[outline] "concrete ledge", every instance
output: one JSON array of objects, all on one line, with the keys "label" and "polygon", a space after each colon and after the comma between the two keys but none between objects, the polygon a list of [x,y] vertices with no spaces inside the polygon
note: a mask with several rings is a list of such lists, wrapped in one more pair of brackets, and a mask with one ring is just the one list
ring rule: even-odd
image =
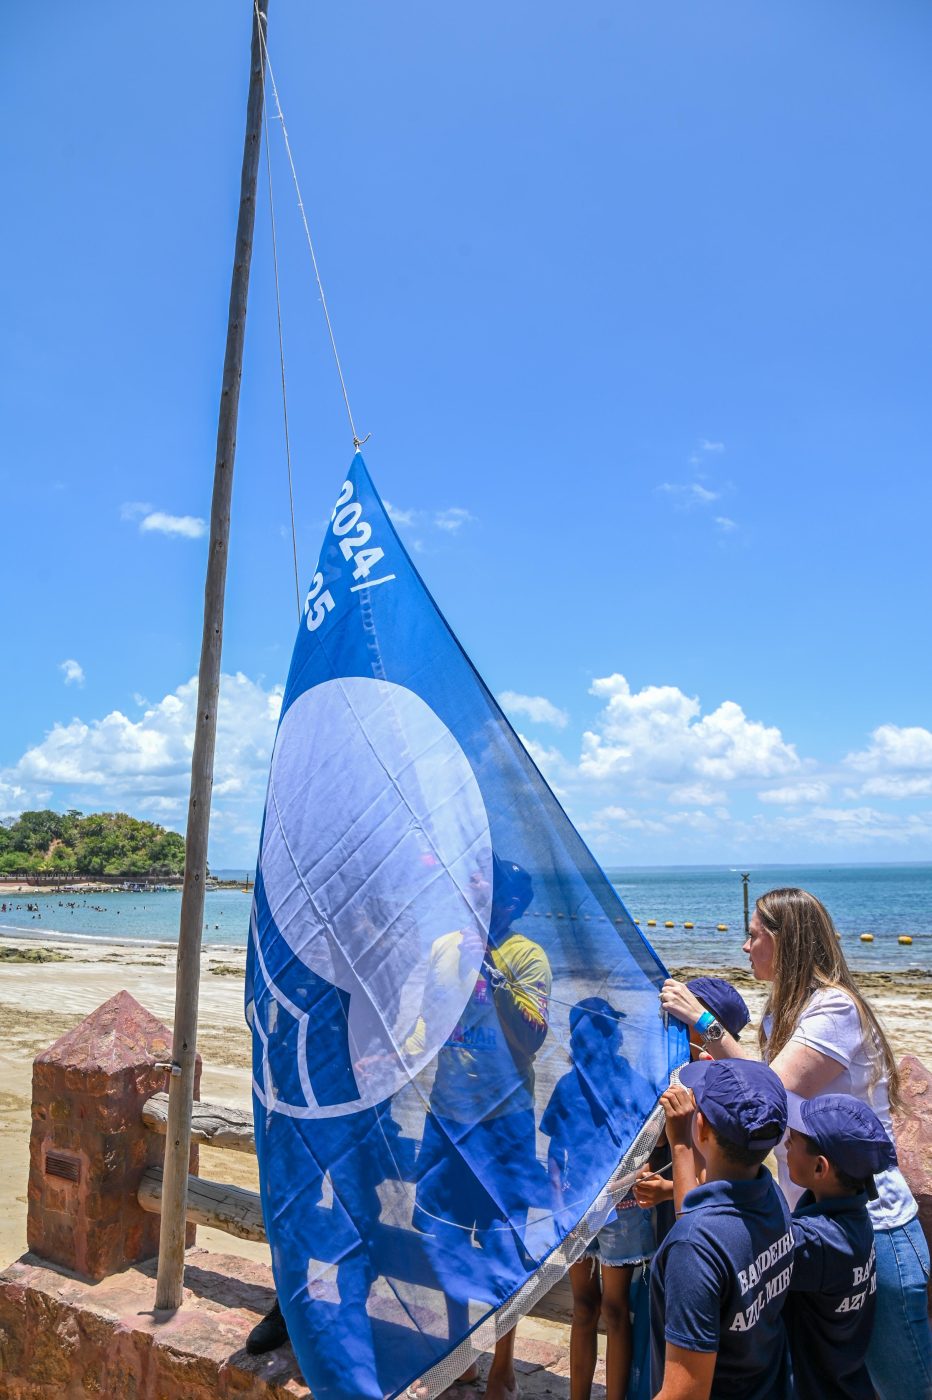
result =
[{"label": "concrete ledge", "polygon": [[312,1395],[301,1378],[290,1347],[254,1359],[243,1350],[247,1334],[274,1301],[271,1271],[261,1263],[193,1248],[187,1252],[185,1306],[175,1315],[153,1314],[155,1261],[147,1261],[91,1284],[28,1253],[0,1274],[0,1396],[5,1400],[235,1400],[295,1400]]}]

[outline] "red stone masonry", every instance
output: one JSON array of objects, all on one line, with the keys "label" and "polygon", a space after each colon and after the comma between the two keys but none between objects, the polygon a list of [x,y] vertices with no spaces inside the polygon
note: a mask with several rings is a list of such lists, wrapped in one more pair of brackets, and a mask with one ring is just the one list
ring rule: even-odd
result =
[{"label": "red stone masonry", "polygon": [[0,1273],[0,1400],[312,1400],[289,1346],[258,1358],[245,1354],[245,1337],[275,1299],[271,1270],[264,1264],[196,1249],[186,1255],[186,1285],[183,1307],[172,1316],[154,1314],[155,1259],[91,1285],[28,1255]]},{"label": "red stone masonry", "polygon": [[[171,1059],[172,1032],[122,990],[34,1059],[27,1238],[31,1253],[95,1281],[158,1252],[159,1216],[142,1211],[135,1194],[144,1170],[163,1161],[164,1138],[143,1128],[141,1107],[150,1096],[167,1088],[167,1074],[153,1065]],[[198,1057],[194,1094],[198,1095],[201,1065]],[[197,1172],[197,1149],[193,1148],[190,1171]],[[187,1245],[195,1243],[194,1226],[188,1226]]]},{"label": "red stone masonry", "polygon": [[[902,1112],[893,1116],[899,1165],[919,1206],[919,1220],[929,1245],[932,1250],[932,1074],[916,1056],[907,1055],[899,1062],[900,1090],[903,1106]],[[932,1321],[932,1278],[927,1288],[929,1316]]]}]

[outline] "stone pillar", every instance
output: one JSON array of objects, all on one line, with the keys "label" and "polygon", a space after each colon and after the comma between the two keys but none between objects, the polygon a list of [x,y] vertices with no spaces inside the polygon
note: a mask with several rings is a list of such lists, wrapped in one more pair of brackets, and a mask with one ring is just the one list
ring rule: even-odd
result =
[{"label": "stone pillar", "polygon": [[[896,1145],[900,1168],[919,1206],[919,1222],[932,1251],[932,1072],[915,1056],[907,1055],[899,1063],[901,1108],[893,1117]],[[928,1312],[932,1321],[932,1277],[927,1286]]]},{"label": "stone pillar", "polygon": [[[162,1164],[165,1138],[143,1128],[142,1105],[151,1095],[167,1088],[167,1071],[154,1068],[154,1062],[170,1060],[172,1033],[124,990],[106,1002],[34,1060],[27,1231],[30,1252],[95,1281],[158,1252],[159,1217],[143,1211],[135,1200],[140,1178],[149,1166]],[[188,1226],[187,1245],[194,1244],[194,1226]],[[197,1151],[194,1147],[190,1171],[197,1172]],[[195,1086],[198,1095],[201,1065],[198,1057]]]}]

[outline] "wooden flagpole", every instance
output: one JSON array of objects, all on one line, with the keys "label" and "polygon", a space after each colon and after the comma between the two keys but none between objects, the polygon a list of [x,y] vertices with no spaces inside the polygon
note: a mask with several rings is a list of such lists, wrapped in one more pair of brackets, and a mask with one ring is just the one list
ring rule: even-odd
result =
[{"label": "wooden flagpole", "polygon": [[155,1308],[174,1311],[182,1304],[187,1192],[196,1047],[198,1000],[208,838],[220,678],[225,585],[236,435],[263,114],[263,51],[258,26],[267,24],[268,0],[250,0],[253,10],[250,77],[240,199],[218,427],[198,690],[198,709],[193,751],[186,839],[186,853],[178,945],[172,1059],[161,1212],[159,1256]]}]

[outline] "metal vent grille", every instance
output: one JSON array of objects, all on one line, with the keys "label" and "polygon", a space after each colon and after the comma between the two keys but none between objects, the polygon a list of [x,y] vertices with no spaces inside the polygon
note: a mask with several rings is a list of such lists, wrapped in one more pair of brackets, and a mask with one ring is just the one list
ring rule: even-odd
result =
[{"label": "metal vent grille", "polygon": [[77,1183],[80,1179],[80,1160],[59,1154],[48,1152],[45,1161],[45,1172],[47,1176],[51,1176]]}]

